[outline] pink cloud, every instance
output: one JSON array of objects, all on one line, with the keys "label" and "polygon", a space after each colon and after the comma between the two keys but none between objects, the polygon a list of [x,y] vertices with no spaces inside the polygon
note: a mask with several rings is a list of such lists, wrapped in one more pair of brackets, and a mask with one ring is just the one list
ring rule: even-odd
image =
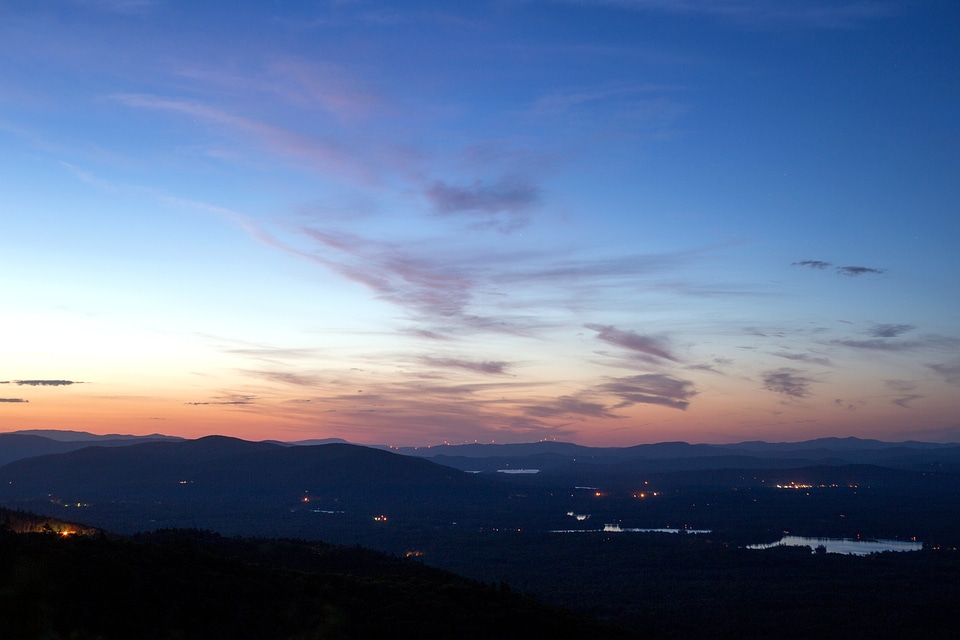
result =
[{"label": "pink cloud", "polygon": [[423,357],[422,362],[427,365],[435,367],[461,369],[478,373],[498,375],[505,374],[508,363],[500,361],[477,361],[455,358]]},{"label": "pink cloud", "polygon": [[597,338],[612,345],[618,346],[643,355],[673,361],[679,361],[669,350],[669,345],[666,339],[662,337],[641,335],[631,331],[618,329],[614,326],[589,323],[583,326],[597,332]]},{"label": "pink cloud", "polygon": [[678,379],[667,375],[659,374],[643,374],[612,379],[608,382],[598,386],[596,390],[619,397],[620,403],[614,408],[620,408],[637,404],[655,404],[677,409],[684,410],[689,406],[689,400],[697,394],[691,381]]},{"label": "pink cloud", "polygon": [[315,170],[340,176],[351,181],[369,185],[379,183],[379,178],[368,167],[358,160],[355,148],[348,149],[332,139],[324,139],[275,126],[256,120],[236,115],[227,111],[198,102],[141,94],[119,94],[112,97],[125,106],[180,114],[247,134],[261,146],[273,153],[304,163]]},{"label": "pink cloud", "polygon": [[478,181],[466,186],[450,185],[443,181],[436,181],[424,192],[438,215],[467,215],[481,220],[480,227],[495,227],[502,231],[509,232],[525,226],[528,221],[528,210],[539,200],[539,189],[525,180],[514,178],[500,180],[490,184]]}]

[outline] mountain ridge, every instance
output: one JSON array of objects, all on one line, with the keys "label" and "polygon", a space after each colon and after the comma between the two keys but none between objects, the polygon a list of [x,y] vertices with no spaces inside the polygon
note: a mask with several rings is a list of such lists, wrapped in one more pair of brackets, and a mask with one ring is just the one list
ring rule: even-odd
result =
[{"label": "mountain ridge", "polygon": [[[330,444],[350,444],[428,460],[463,471],[486,472],[515,469],[554,469],[579,464],[617,464],[627,462],[653,470],[670,470],[723,468],[738,465],[746,468],[800,466],[815,464],[870,464],[913,469],[936,468],[960,469],[960,444],[914,441],[888,442],[851,436],[822,438],[793,442],[746,441],[738,443],[717,444],[674,441],[618,447],[593,447],[560,441],[546,441],[523,443],[487,443],[445,444],[422,447],[391,447],[383,445],[359,445],[336,438],[294,441],[262,440],[259,444],[288,448],[308,447]],[[155,434],[144,436],[112,434],[98,435],[86,432],[62,430],[22,430],[0,434],[0,466],[22,459],[43,455],[64,453],[89,447],[123,447],[146,443],[172,443],[193,441],[184,438]],[[212,435],[197,439],[231,437]]]}]

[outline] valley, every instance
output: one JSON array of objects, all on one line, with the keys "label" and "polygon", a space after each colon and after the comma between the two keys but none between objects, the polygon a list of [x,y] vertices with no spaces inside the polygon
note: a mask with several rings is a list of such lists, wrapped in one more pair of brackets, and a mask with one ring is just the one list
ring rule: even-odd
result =
[{"label": "valley", "polygon": [[[297,446],[212,437],[191,441],[134,443],[120,447],[93,447],[19,459],[0,468],[0,506],[85,525],[126,537],[167,530],[213,532],[224,539],[293,540],[367,549],[422,566],[448,571],[479,583],[499,585],[646,637],[681,638],[707,626],[711,637],[856,638],[855,629],[871,628],[871,637],[894,637],[909,626],[936,637],[959,620],[947,602],[960,596],[960,511],[960,477],[953,469],[956,453],[950,448],[901,447],[891,466],[854,462],[868,455],[853,448],[798,468],[782,465],[783,457],[755,455],[747,465],[737,452],[728,468],[715,459],[704,469],[703,458],[613,459],[609,456],[545,466],[538,473],[506,474],[487,468],[473,474],[429,459],[343,443]],[[886,539],[920,550],[851,556],[814,552],[812,547],[772,546],[784,537]],[[525,460],[514,458],[508,464],[532,468]],[[477,458],[474,465],[504,465]]]}]

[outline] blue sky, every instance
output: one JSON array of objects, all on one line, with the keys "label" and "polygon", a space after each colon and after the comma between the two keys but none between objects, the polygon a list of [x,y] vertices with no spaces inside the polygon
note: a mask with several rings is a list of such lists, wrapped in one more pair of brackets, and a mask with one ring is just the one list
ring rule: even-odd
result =
[{"label": "blue sky", "polygon": [[0,9],[0,265],[4,270],[0,342],[0,428],[75,428],[89,431],[298,439],[330,437],[391,445],[555,439],[622,445],[656,441],[798,440],[828,436],[960,440],[960,260],[957,256],[960,155],[960,9],[948,2],[490,1],[460,6],[437,2],[299,2],[193,3],[157,0],[6,2]]}]

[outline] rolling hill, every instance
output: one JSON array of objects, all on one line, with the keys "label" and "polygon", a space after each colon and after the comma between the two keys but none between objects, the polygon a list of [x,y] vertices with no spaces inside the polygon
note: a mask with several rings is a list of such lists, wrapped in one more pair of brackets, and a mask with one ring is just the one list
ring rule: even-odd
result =
[{"label": "rolling hill", "polygon": [[88,447],[70,452],[22,459],[0,467],[0,503],[60,517],[79,519],[113,531],[129,533],[161,527],[205,527],[238,534],[319,536],[325,527],[368,525],[376,517],[385,516],[396,526],[406,523],[451,523],[461,516],[475,515],[507,499],[508,490],[503,484],[423,460],[356,445],[338,444],[292,447],[263,442],[255,443],[217,435],[190,441],[141,443],[123,447]]}]

